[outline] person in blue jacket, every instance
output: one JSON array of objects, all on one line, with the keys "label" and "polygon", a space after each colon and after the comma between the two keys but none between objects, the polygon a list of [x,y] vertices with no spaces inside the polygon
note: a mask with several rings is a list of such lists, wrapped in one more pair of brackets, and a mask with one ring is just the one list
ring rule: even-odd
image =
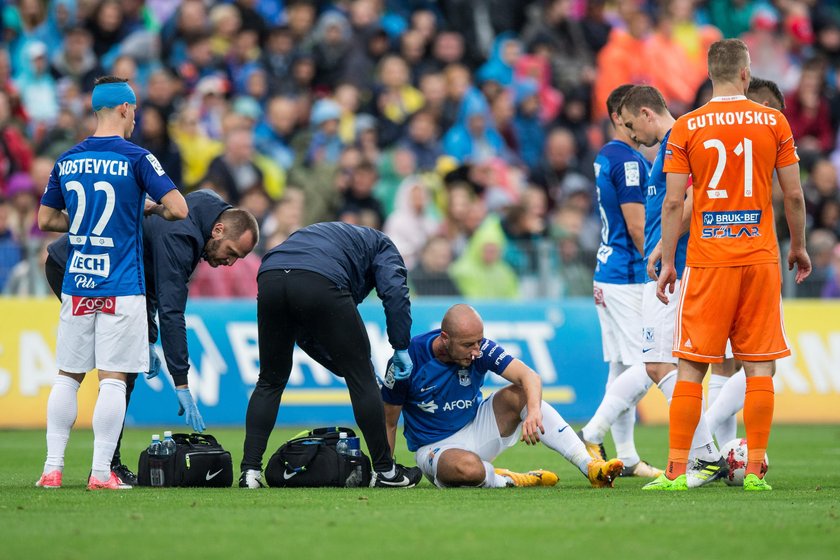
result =
[{"label": "person in blue jacket", "polygon": [[267,252],[258,273],[257,309],[260,373],[246,412],[246,431],[239,487],[255,489],[262,487],[262,459],[277,416],[282,395],[290,376],[295,343],[323,366],[346,381],[356,421],[366,441],[373,465],[372,487],[414,487],[423,475],[417,467],[407,468],[394,462],[386,435],[384,409],[371,359],[370,342],[357,307],[374,288],[384,305],[389,342],[395,350],[392,360],[395,378],[406,379],[413,368],[407,350],[410,340],[411,316],[406,266],[394,243],[381,231],[338,222],[322,222],[300,229],[282,243]]},{"label": "person in blue jacket", "polygon": [[[143,219],[143,249],[146,291],[146,302],[150,348],[150,369],[146,377],[151,379],[159,373],[160,362],[153,346],[160,335],[168,370],[172,376],[179,402],[179,415],[185,415],[186,423],[199,433],[206,427],[188,387],[189,360],[186,327],[184,315],[188,292],[188,281],[200,261],[204,259],[212,266],[230,266],[251,252],[258,240],[258,226],[256,220],[248,211],[234,208],[210,190],[198,190],[185,196],[189,213],[188,218],[180,221],[168,221],[154,214]],[[48,284],[59,299],[69,251],[68,235],[64,235],[48,245],[48,256],[45,267]],[[112,460],[111,469],[124,484],[137,485],[136,475],[122,463],[120,451],[121,433]],[[137,378],[136,373],[127,378],[126,403],[127,407]],[[156,321],[156,314],[159,318],[160,330]]]}]

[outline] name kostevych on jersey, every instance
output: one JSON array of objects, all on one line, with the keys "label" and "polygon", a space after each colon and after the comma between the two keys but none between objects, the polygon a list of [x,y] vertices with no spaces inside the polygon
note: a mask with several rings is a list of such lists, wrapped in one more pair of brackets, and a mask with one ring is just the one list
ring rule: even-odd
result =
[{"label": "name kostevych on jersey", "polygon": [[91,158],[77,158],[57,162],[59,176],[82,174],[102,174],[118,176],[129,176],[129,162],[120,160]]},{"label": "name kostevych on jersey", "polygon": [[687,128],[692,131],[702,127],[718,125],[739,125],[750,124],[774,126],[777,124],[776,115],[772,113],[759,111],[739,111],[735,112],[718,112],[703,114],[693,117],[687,118]]}]

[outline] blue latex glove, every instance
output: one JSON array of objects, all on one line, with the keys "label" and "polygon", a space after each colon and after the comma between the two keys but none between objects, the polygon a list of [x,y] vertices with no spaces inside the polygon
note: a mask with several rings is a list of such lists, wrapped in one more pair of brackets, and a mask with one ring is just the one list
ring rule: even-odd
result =
[{"label": "blue latex glove", "polygon": [[186,415],[186,423],[191,426],[194,431],[200,433],[205,430],[205,424],[191,395],[189,388],[176,389],[176,393],[179,403],[179,407],[178,416]]},{"label": "blue latex glove", "polygon": [[392,360],[392,363],[394,367],[394,378],[397,380],[406,380],[410,375],[413,368],[413,364],[408,352],[408,350],[395,350]]},{"label": "blue latex glove", "polygon": [[155,350],[154,344],[149,344],[149,369],[146,373],[146,379],[151,379],[157,376],[160,372],[161,362]]}]

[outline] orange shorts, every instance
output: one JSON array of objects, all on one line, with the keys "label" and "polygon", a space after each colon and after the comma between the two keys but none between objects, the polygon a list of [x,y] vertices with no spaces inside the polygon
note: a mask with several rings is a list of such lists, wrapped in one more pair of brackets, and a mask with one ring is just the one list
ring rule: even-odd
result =
[{"label": "orange shorts", "polygon": [[681,284],[681,291],[674,336],[673,356],[697,362],[718,363],[723,361],[727,339],[730,340],[734,357],[744,361],[769,361],[791,355],[784,330],[781,297],[781,275],[778,263],[749,265],[740,267],[701,268],[686,267]]}]

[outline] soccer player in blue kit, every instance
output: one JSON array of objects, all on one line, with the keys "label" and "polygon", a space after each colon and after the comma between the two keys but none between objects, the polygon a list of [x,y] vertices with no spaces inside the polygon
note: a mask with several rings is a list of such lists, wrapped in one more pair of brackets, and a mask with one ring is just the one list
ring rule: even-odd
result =
[{"label": "soccer player in blue kit", "polygon": [[[94,447],[91,473],[87,486],[89,490],[126,488],[109,467],[124,419],[127,374],[149,369],[149,358],[141,224],[144,214],[156,213],[168,220],[184,219],[188,214],[186,202],[155,157],[146,150],[126,140],[134,129],[136,96],[125,79],[107,75],[97,80],[92,95],[92,105],[97,117],[97,128],[93,135],[60,156],[55,165],[44,193],[38,215],[38,226],[45,231],[68,232],[72,247],[63,282],[56,357],[59,373],[50,393],[47,406],[47,456],[42,476],[35,485],[46,488],[61,487],[65,449],[78,411],[77,392],[86,372],[98,368],[99,392],[93,414]],[[158,203],[146,200],[147,193]]]},{"label": "soccer player in blue kit", "polygon": [[610,364],[605,395],[595,414],[579,433],[592,456],[604,459],[603,440],[607,430],[611,430],[618,458],[625,464],[624,476],[656,477],[662,472],[639,458],[634,441],[635,406],[628,409],[623,404],[637,397],[632,394],[621,394],[611,387],[619,377],[628,376],[646,379],[640,342],[642,301],[645,273],[644,249],[645,199],[644,187],[651,167],[622,123],[617,112],[622,98],[634,86],[625,84],[612,91],[607,100],[607,107],[614,130],[614,138],[601,149],[594,163],[602,228],[594,278],[594,298],[601,328],[604,361]]},{"label": "soccer player in blue kit", "polygon": [[[414,337],[407,349],[415,368],[409,379],[394,378],[393,364],[389,364],[381,391],[385,407],[387,433],[392,455],[400,413],[404,418],[404,428],[409,450],[414,451],[416,463],[431,482],[440,487],[463,486],[483,487],[532,486],[553,486],[558,477],[550,471],[540,470],[518,473],[505,469],[495,469],[491,463],[498,455],[521,439],[527,444],[543,443],[566,458],[582,472],[594,487],[610,487],[623,468],[621,461],[592,459],[583,443],[556,410],[541,399],[542,387],[539,375],[519,360],[511,356],[497,343],[484,337],[482,320],[473,307],[459,303],[446,311],[439,329]],[[512,382],[483,400],[481,390],[489,370]]]}]

